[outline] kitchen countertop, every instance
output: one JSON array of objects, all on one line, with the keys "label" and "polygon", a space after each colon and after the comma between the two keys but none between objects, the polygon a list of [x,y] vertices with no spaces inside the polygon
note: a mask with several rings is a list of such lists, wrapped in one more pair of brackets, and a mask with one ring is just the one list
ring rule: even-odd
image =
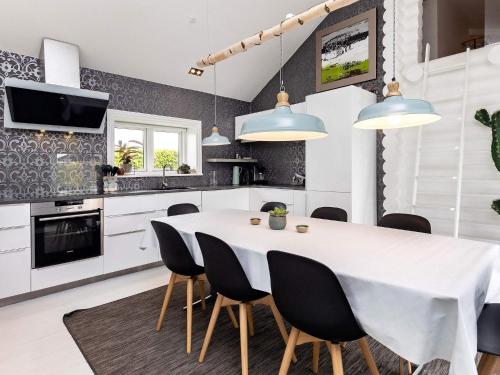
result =
[{"label": "kitchen countertop", "polygon": [[228,185],[221,185],[219,186],[204,186],[190,187],[189,189],[171,190],[132,190],[128,191],[124,190],[110,193],[93,193],[69,195],[60,195],[43,197],[23,198],[0,198],[0,205],[27,203],[49,202],[51,201],[66,200],[87,199],[113,197],[128,196],[154,194],[161,194],[185,192],[196,191],[210,191],[245,188],[264,188],[277,189],[300,190],[305,190],[304,185],[242,185],[238,186]]}]

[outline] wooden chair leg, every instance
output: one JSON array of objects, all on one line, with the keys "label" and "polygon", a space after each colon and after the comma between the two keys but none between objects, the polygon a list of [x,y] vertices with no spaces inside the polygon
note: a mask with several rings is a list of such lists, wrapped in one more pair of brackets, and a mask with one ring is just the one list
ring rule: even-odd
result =
[{"label": "wooden chair leg", "polygon": [[378,369],[374,360],[366,338],[361,338],[358,342],[368,367],[369,371],[371,375],[380,375]]},{"label": "wooden chair leg", "polygon": [[404,375],[404,362],[403,358],[400,357],[399,360],[399,373],[400,375]]},{"label": "wooden chair leg", "polygon": [[226,310],[229,316],[234,328],[238,329],[239,327],[238,322],[233,311],[231,306],[226,306]]},{"label": "wooden chair leg", "polygon": [[253,312],[253,308],[251,304],[246,304],[247,315],[248,319],[248,325],[249,335],[253,337],[254,335],[254,325]]},{"label": "wooden chair leg", "polygon": [[279,375],[287,375],[292,358],[294,354],[295,347],[300,333],[300,331],[294,327],[292,327],[292,328],[289,339],[288,339],[286,348],[279,372]]},{"label": "wooden chair leg", "polygon": [[187,297],[186,301],[187,311],[187,341],[186,346],[188,355],[191,352],[192,326],[193,304],[193,291],[194,281],[191,277],[187,281]]},{"label": "wooden chair leg", "polygon": [[172,273],[167,287],[165,296],[161,310],[159,318],[157,322],[156,329],[158,332],[161,329],[163,322],[173,291],[175,283],[176,278],[176,274]]},{"label": "wooden chair leg", "polygon": [[205,297],[206,299],[205,286],[205,281],[203,280],[198,280],[198,285],[200,298],[201,302],[202,310],[206,310],[206,304]]},{"label": "wooden chair leg", "polygon": [[199,358],[199,363],[204,362],[208,347],[215,327],[217,320],[218,316],[220,312],[223,300],[223,295],[218,294],[210,320],[208,328],[205,337],[202,348]]},{"label": "wooden chair leg", "polygon": [[341,348],[339,344],[335,344],[331,343],[333,344],[328,345],[330,350],[332,362],[333,372],[334,375],[342,375],[344,374],[343,369],[342,356],[341,352]]},{"label": "wooden chair leg", "polygon": [[313,373],[317,374],[319,371],[319,367],[320,347],[320,342],[313,342],[312,347],[313,345],[313,360],[312,369]]},{"label": "wooden chair leg", "polygon": [[[269,304],[270,307],[282,337],[285,344],[286,345],[288,344],[289,340],[288,334],[284,323],[282,317],[273,300],[271,300]],[[297,360],[295,353],[293,353],[292,360],[296,364]]]},{"label": "wooden chair leg", "polygon": [[414,374],[413,373],[412,363],[409,361],[407,361],[407,365],[408,373],[410,375]]},{"label": "wooden chair leg", "polygon": [[482,354],[478,367],[478,375],[493,375],[500,374],[500,357],[487,354]]},{"label": "wooden chair leg", "polygon": [[241,371],[242,375],[248,375],[248,333],[247,322],[248,324],[247,308],[246,304],[240,302],[239,307],[239,313],[240,323],[239,321],[240,329],[240,336],[241,358]]}]

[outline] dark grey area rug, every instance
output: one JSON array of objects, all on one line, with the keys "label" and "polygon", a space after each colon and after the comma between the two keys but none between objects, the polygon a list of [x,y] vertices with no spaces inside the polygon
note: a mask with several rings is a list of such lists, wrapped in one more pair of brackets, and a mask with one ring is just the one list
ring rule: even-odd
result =
[{"label": "dark grey area rug", "polygon": [[[181,309],[185,303],[185,287],[179,283],[174,290],[174,295],[168,310],[163,328],[160,332],[156,332],[155,326],[164,296],[165,288],[159,288],[100,306],[84,310],[75,311],[64,316],[64,322],[87,361],[96,374],[166,374],[170,375],[191,374],[241,374],[240,359],[239,330],[232,327],[226,311],[222,310],[208,351],[205,363],[201,364],[197,362],[212,309],[212,304],[208,304],[206,312],[196,307],[193,314],[193,332],[192,353],[187,355],[185,349],[186,312]],[[277,374],[284,351],[284,345],[269,308],[265,306],[258,306],[254,308],[255,336],[249,338],[249,370],[251,375],[266,375]],[[399,375],[399,361],[397,356],[377,342],[370,340],[370,346],[381,375]],[[342,350],[345,375],[369,374],[360,350],[356,343],[350,343]],[[307,344],[297,347],[298,363],[291,365],[289,375],[311,374],[312,354],[312,346]],[[447,364],[442,361],[435,361],[425,366],[423,374],[444,375],[448,373]],[[332,374],[331,360],[325,345],[322,345],[320,361],[320,374]]]}]

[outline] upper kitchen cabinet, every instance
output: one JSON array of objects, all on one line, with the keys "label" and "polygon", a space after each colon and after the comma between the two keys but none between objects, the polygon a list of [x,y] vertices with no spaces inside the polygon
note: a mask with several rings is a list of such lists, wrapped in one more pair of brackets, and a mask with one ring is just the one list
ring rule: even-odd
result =
[{"label": "upper kitchen cabinet", "polygon": [[353,125],[359,113],[363,108],[376,102],[376,95],[360,88],[351,86],[307,96],[306,101],[308,114],[314,115],[322,119],[329,134],[326,138],[306,142],[306,187],[308,199],[307,209],[308,215],[316,208],[323,205],[327,206],[336,204],[336,200],[322,197],[330,197],[327,193],[346,194],[336,205],[350,212],[349,221],[360,223],[374,224],[376,219],[376,131],[370,130],[354,129]]},{"label": "upper kitchen cabinet", "polygon": [[[241,132],[244,122],[251,118],[264,115],[266,114],[270,114],[274,109],[268,110],[235,117],[235,140],[240,136]],[[291,105],[291,108],[294,113],[306,113],[307,110],[305,102]],[[240,141],[244,143],[247,142],[253,142],[251,141]]]}]

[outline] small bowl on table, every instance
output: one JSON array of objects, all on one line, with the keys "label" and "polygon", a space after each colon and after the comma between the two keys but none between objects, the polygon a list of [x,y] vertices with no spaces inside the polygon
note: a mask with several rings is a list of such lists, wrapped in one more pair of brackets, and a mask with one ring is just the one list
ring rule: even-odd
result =
[{"label": "small bowl on table", "polygon": [[302,225],[297,225],[296,228],[297,232],[300,233],[304,233],[308,232],[309,226],[304,224],[300,224]]},{"label": "small bowl on table", "polygon": [[259,225],[261,222],[261,218],[250,218],[250,221],[251,225]]}]

